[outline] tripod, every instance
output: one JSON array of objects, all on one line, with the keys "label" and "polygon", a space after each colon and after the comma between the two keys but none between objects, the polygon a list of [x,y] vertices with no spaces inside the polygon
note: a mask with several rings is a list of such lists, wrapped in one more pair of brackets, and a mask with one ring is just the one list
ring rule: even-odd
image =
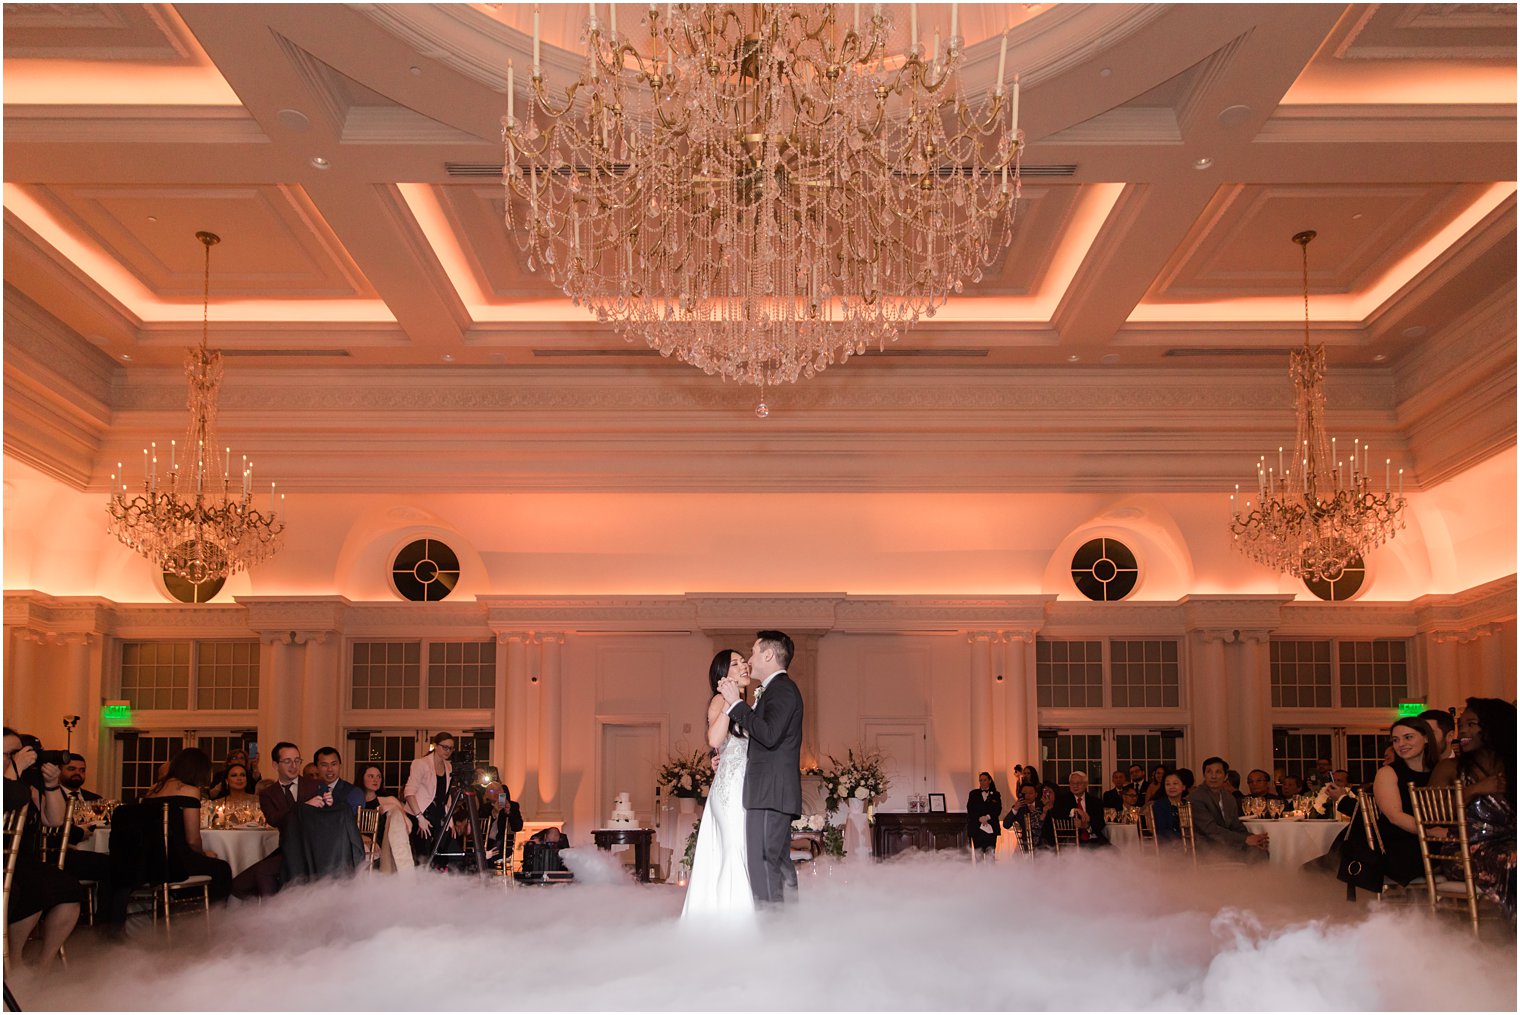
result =
[{"label": "tripod", "polygon": [[[455,779],[450,789],[449,798],[441,823],[435,833],[433,844],[427,863],[430,867],[438,857],[474,857],[477,875],[483,879],[490,873],[484,853],[484,842],[478,807],[477,791],[473,785]],[[463,807],[469,824],[470,852],[441,852],[445,837],[451,832],[455,815],[460,812]]]}]

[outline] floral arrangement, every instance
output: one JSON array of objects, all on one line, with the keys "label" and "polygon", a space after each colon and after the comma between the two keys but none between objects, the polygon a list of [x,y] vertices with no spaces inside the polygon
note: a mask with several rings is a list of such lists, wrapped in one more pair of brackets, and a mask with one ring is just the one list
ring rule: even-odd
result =
[{"label": "floral arrangement", "polygon": [[660,770],[657,777],[661,787],[667,790],[670,796],[681,798],[693,798],[705,800],[714,778],[714,772],[709,754],[706,750],[697,750],[687,754],[677,753],[670,758]]},{"label": "floral arrangement", "polygon": [[827,814],[817,814],[815,815],[803,815],[792,822],[793,829],[797,831],[821,832],[820,841],[824,854],[837,858],[844,858],[845,851],[842,827],[828,824]]},{"label": "floral arrangement", "polygon": [[693,867],[695,851],[702,818],[698,816],[694,821],[683,852],[682,862],[688,871]]},{"label": "floral arrangement", "polygon": [[885,794],[890,785],[884,773],[880,755],[863,749],[857,753],[852,747],[847,753],[847,758],[843,763],[829,755],[829,767],[810,769],[807,774],[819,776],[826,795],[826,806],[829,813],[837,810],[844,800],[857,799],[866,802]]}]

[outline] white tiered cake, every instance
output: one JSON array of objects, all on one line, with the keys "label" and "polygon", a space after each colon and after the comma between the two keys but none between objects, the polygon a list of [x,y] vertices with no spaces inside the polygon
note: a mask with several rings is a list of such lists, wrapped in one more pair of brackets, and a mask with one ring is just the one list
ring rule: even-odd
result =
[{"label": "white tiered cake", "polygon": [[638,825],[631,802],[631,795],[627,792],[623,792],[616,795],[610,817],[607,823],[607,828],[636,828]]}]

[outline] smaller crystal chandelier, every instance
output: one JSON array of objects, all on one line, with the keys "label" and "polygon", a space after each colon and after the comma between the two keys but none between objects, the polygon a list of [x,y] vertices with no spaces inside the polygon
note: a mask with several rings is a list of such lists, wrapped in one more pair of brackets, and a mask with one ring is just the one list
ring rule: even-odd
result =
[{"label": "smaller crystal chandelier", "polygon": [[1262,564],[1304,580],[1334,581],[1352,561],[1394,537],[1403,524],[1403,469],[1398,471],[1398,493],[1393,492],[1391,459],[1385,459],[1384,492],[1373,491],[1368,447],[1357,438],[1350,449],[1340,449],[1325,429],[1325,347],[1310,347],[1309,330],[1307,245],[1317,233],[1304,230],[1292,238],[1303,250],[1304,346],[1291,354],[1289,373],[1296,391],[1296,441],[1292,453],[1279,446],[1275,467],[1262,455],[1257,466],[1258,505],[1254,507],[1248,495],[1242,503],[1239,484],[1231,498],[1231,531],[1237,548]]},{"label": "smaller crystal chandelier", "polygon": [[224,579],[265,559],[277,551],[284,525],[275,509],[275,484],[271,482],[267,515],[254,507],[253,466],[244,456],[235,480],[231,448],[218,447],[215,428],[222,368],[220,353],[208,350],[210,248],[221,241],[217,234],[201,231],[195,236],[205,247],[203,326],[199,348],[190,350],[187,361],[189,424],[184,447],[170,440],[167,467],[161,472],[157,442],[144,451],[144,478],[140,490],[128,492],[122,462],[112,476],[113,490],[108,509],[111,519],[108,530],[123,543],[150,560],[166,574],[198,586]]}]

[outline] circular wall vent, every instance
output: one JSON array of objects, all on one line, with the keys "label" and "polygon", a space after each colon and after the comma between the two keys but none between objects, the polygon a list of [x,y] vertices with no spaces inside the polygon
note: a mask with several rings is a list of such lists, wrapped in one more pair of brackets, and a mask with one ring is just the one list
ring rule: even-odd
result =
[{"label": "circular wall vent", "polygon": [[1366,577],[1365,559],[1360,555],[1353,555],[1344,568],[1339,573],[1320,580],[1305,580],[1304,584],[1313,595],[1324,601],[1343,601],[1351,599],[1361,589]]},{"label": "circular wall vent", "polygon": [[1128,547],[1113,538],[1097,538],[1084,543],[1074,554],[1071,567],[1072,578],[1079,591],[1089,599],[1097,601],[1119,601],[1132,592],[1138,580],[1139,571],[1136,557]]},{"label": "circular wall vent", "polygon": [[405,598],[412,601],[439,601],[448,596],[458,582],[460,574],[459,560],[454,551],[437,539],[420,539],[408,544],[397,554],[393,563],[391,576],[394,587]]}]

